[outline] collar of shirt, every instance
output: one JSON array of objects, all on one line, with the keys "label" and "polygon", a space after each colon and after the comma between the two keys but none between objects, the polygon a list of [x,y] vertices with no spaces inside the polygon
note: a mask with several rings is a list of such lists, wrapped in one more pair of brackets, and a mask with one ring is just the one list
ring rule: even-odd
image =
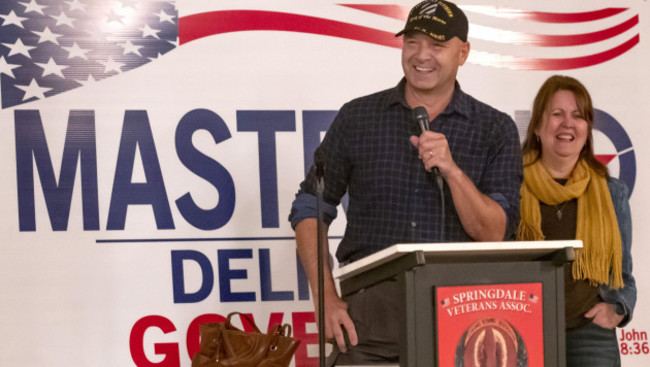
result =
[{"label": "collar of shirt", "polygon": [[[455,82],[454,91],[450,103],[446,106],[441,115],[452,115],[454,112],[466,117],[470,116],[463,106],[469,105],[465,103],[469,96],[463,92],[457,80]],[[406,83],[406,79],[403,77],[398,84],[393,90],[393,92],[388,99],[385,108],[385,110],[396,104],[400,104],[405,108],[411,110],[412,108],[407,104],[404,92]]]}]

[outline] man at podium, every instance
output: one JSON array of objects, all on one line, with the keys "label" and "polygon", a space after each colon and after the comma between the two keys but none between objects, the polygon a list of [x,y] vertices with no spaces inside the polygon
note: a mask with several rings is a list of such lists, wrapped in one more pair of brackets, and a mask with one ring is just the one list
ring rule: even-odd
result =
[{"label": "man at podium", "polygon": [[[342,107],[315,154],[315,164],[301,184],[289,217],[295,230],[299,255],[308,276],[316,305],[318,296],[316,184],[318,172],[323,172],[325,220],[327,226],[337,215],[336,207],[346,193],[350,196],[345,234],[335,254],[341,264],[350,263],[397,243],[491,241],[514,239],[519,220],[519,191],[523,175],[518,133],[514,121],[507,115],[475,99],[464,92],[456,80],[458,68],[466,62],[470,49],[467,17],[454,3],[441,0],[428,0],[418,4],[410,11],[405,28],[395,36],[403,36],[402,61],[404,77],[396,87],[353,100]],[[334,349],[328,360],[329,365],[342,364],[396,363],[399,357],[398,322],[399,309],[397,281],[386,281],[362,290],[343,300],[337,294],[330,268],[326,261],[324,290],[325,326],[326,337],[335,339]],[[413,110],[417,107],[423,112],[414,117]]]}]

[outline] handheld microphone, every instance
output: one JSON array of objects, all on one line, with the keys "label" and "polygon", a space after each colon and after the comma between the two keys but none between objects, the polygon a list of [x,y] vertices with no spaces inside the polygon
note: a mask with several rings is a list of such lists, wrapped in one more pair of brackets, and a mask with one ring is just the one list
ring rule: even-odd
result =
[{"label": "handheld microphone", "polygon": [[421,133],[427,130],[429,130],[429,117],[427,112],[425,108],[421,106],[417,106],[412,112],[413,118],[416,120],[421,130]]},{"label": "handheld microphone", "polygon": [[[428,114],[426,110],[423,106],[418,106],[413,109],[412,114],[413,117],[417,122],[421,130],[421,133],[425,131],[429,130],[429,118]],[[438,187],[442,190],[442,177],[438,167],[433,167],[432,170],[435,176]]]}]

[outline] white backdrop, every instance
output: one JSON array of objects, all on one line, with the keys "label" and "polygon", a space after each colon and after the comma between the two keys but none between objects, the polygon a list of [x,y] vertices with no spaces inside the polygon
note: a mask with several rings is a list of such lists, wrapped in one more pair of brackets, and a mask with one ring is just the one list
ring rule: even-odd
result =
[{"label": "white backdrop", "polygon": [[[190,366],[190,355],[198,346],[197,322],[218,319],[234,310],[251,313],[262,330],[272,321],[290,322],[303,342],[296,355],[295,366],[317,365],[317,334],[305,280],[297,265],[293,233],[286,218],[309,156],[322,133],[318,123],[328,123],[341,105],[352,98],[394,86],[401,77],[399,40],[393,39],[415,1],[221,1],[197,0],[157,1],[26,0],[5,2],[0,6],[1,154],[2,214],[0,256],[0,365],[61,366]],[[595,0],[530,2],[487,0],[458,2],[470,18],[471,59],[460,69],[459,82],[465,91],[511,115],[524,130],[536,90],[547,77],[557,73],[575,76],[587,86],[600,113],[595,151],[609,161],[610,172],[632,186],[633,252],[639,297],[634,321],[616,333],[622,338],[623,366],[646,366],[650,361],[647,340],[650,321],[644,311],[650,301],[647,269],[649,229],[644,225],[650,215],[647,164],[650,152],[646,143],[649,90],[648,3],[640,0]],[[105,24],[103,39],[120,45],[112,65],[99,46],[75,39],[69,32],[87,26],[81,19],[99,6],[95,22]],[[341,236],[346,222],[342,210],[329,235]],[[119,29],[131,26],[136,32],[130,45]],[[75,58],[71,48],[76,40],[81,48],[95,49]],[[128,64],[153,52],[151,63]],[[153,9],[147,21],[135,24],[149,6]],[[361,7],[342,4],[385,5],[389,7]]]}]

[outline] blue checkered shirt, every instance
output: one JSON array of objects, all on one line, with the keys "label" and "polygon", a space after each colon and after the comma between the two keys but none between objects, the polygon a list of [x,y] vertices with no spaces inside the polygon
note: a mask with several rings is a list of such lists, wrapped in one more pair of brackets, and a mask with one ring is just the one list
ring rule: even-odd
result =
[{"label": "blue checkered shirt", "polygon": [[[349,196],[346,231],[336,253],[337,258],[342,264],[354,261],[397,243],[439,242],[442,224],[441,202],[438,189],[431,174],[425,171],[417,150],[410,142],[409,136],[421,134],[404,97],[405,79],[397,87],[353,100],[342,107],[315,154],[316,159],[323,159],[325,168],[324,183],[325,218],[328,223],[336,216],[336,207],[347,192]],[[455,162],[473,182],[479,191],[496,201],[505,211],[507,220],[505,240],[513,239],[519,222],[520,187],[523,176],[520,143],[515,123],[509,116],[465,94],[457,83],[450,104],[431,123],[432,129],[445,135]],[[317,217],[315,200],[316,190],[315,168],[313,166],[301,185],[289,217],[293,227],[303,219]],[[464,230],[454,207],[449,189],[446,184],[444,190],[445,201],[444,242],[466,242],[472,240]]]}]

